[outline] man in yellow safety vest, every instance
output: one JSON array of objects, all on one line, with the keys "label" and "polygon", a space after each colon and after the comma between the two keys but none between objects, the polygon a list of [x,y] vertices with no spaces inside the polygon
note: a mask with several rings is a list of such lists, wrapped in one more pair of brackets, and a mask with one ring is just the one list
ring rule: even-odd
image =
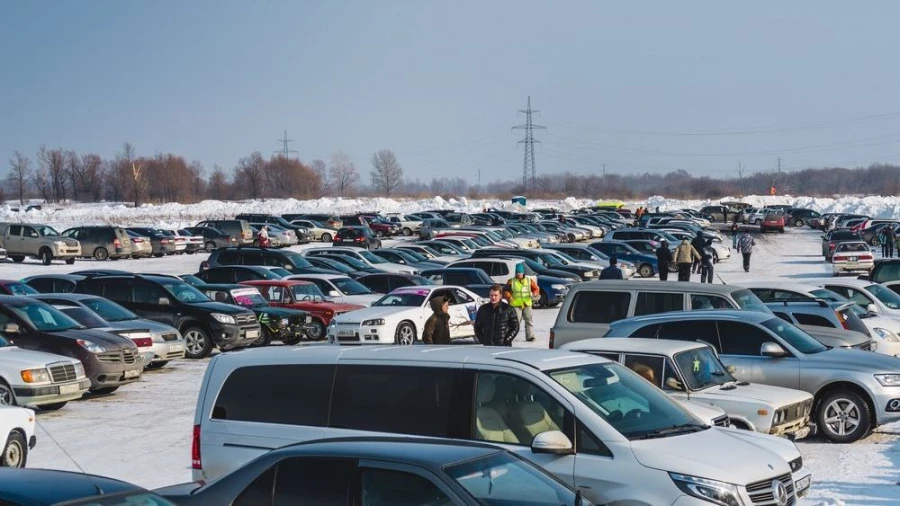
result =
[{"label": "man in yellow safety vest", "polygon": [[534,341],[532,317],[532,298],[540,296],[540,291],[536,282],[532,279],[525,276],[524,263],[518,263],[515,269],[515,276],[508,281],[505,288],[505,297],[509,302],[510,306],[515,310],[519,319],[524,321],[526,341]]}]

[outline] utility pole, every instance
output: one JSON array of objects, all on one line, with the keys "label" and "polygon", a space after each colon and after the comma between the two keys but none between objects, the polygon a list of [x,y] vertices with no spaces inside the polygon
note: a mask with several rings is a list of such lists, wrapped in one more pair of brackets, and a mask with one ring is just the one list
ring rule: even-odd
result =
[{"label": "utility pole", "polygon": [[281,150],[277,150],[272,153],[281,154],[284,158],[288,158],[291,153],[298,153],[298,150],[292,150],[288,148],[289,143],[294,142],[293,140],[287,138],[287,133],[285,129],[283,139],[278,139],[278,142],[282,143],[283,147]]},{"label": "utility pole", "polygon": [[525,138],[517,143],[524,144],[523,185],[523,189],[527,189],[527,185],[529,174],[530,167],[531,187],[533,191],[535,189],[536,169],[535,163],[534,146],[535,142],[540,143],[540,141],[535,141],[533,137],[533,129],[547,129],[543,126],[533,124],[532,119],[532,114],[540,112],[537,110],[531,110],[530,94],[527,101],[527,109],[517,111],[526,115],[526,120],[525,124],[512,127],[513,130],[517,129],[521,129],[525,130]]},{"label": "utility pole", "polygon": [[741,197],[743,197],[745,193],[745,189],[743,179],[744,170],[743,172],[742,162],[738,162],[738,168],[737,170],[739,178],[739,184],[741,193]]},{"label": "utility pole", "polygon": [[477,177],[476,194],[480,194],[481,174],[481,169],[477,169]]}]

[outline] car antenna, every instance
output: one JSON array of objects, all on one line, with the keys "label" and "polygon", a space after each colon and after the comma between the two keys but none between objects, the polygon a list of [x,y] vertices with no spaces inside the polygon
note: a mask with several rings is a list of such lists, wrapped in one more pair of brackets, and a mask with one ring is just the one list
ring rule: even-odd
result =
[{"label": "car antenna", "polygon": [[[35,422],[41,429],[62,452],[71,460],[82,474],[87,474],[77,461],[71,455],[52,435],[40,421],[35,415]],[[102,493],[102,489],[100,491],[96,484],[94,485],[98,488],[98,492]]]},{"label": "car antenna", "polygon": [[723,285],[727,285],[727,284],[721,277],[718,273],[716,273],[716,277],[720,280]]}]

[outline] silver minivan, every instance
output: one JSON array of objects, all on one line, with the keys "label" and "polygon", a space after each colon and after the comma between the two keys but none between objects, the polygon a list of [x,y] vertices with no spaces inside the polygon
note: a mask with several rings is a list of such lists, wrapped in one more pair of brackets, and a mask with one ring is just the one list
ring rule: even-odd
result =
[{"label": "silver minivan", "polygon": [[810,479],[795,444],[783,438],[703,424],[663,392],[621,364],[584,353],[555,350],[450,346],[376,346],[355,348],[311,345],[286,352],[265,347],[212,358],[201,385],[193,426],[192,463],[195,480],[213,480],[269,450],[298,442],[334,437],[393,434],[481,441],[497,444],[537,464],[580,491],[594,503],[709,505],[709,497],[719,498],[721,504],[763,504],[774,497],[794,504],[796,487],[804,494]]}]

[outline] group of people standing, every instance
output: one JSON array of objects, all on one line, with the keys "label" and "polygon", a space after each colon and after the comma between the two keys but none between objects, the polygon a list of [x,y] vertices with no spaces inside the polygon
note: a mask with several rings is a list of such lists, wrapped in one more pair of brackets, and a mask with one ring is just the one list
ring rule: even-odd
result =
[{"label": "group of people standing", "polygon": [[894,254],[895,244],[897,238],[894,230],[893,225],[889,224],[882,227],[878,234],[878,240],[881,245],[882,251],[882,257],[887,258],[892,258]]},{"label": "group of people standing", "polygon": [[706,239],[699,232],[692,242],[685,238],[675,249],[674,253],[669,248],[668,240],[663,239],[656,252],[660,281],[668,281],[669,266],[674,263],[677,267],[678,281],[690,281],[691,273],[700,273],[702,283],[713,283],[715,253],[712,247],[712,239]]}]

